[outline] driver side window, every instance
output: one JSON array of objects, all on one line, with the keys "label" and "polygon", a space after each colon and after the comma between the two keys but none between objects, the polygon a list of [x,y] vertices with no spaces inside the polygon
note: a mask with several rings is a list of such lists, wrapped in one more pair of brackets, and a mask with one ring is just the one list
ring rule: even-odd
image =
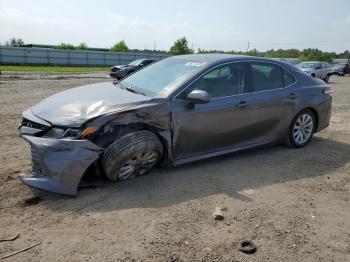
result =
[{"label": "driver side window", "polygon": [[244,63],[231,63],[233,64],[224,65],[214,69],[203,76],[199,79],[192,83],[186,90],[182,92],[178,98],[185,99],[189,93],[190,93],[194,90],[200,90],[205,91],[213,98],[217,98],[235,95],[243,93],[246,80],[246,67]]}]

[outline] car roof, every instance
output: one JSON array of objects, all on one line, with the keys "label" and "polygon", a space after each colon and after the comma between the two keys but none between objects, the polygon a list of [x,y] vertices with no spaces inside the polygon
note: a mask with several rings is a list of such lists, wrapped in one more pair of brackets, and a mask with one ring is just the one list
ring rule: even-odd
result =
[{"label": "car roof", "polygon": [[141,61],[145,61],[152,60],[150,61],[155,61],[158,59],[152,58],[146,58],[142,59],[138,59],[134,61],[140,60]]},{"label": "car roof", "polygon": [[216,64],[219,64],[227,62],[242,61],[248,61],[250,60],[254,61],[267,62],[277,63],[286,67],[291,67],[290,63],[284,61],[276,58],[270,58],[251,56],[242,55],[222,54],[192,54],[190,55],[181,55],[169,57],[170,58],[172,58],[177,59],[177,58],[186,60],[190,61],[207,63],[209,67]]},{"label": "car roof", "polygon": [[251,58],[251,56],[236,55],[226,54],[192,54],[188,55],[179,55],[174,57],[187,60],[194,60],[200,62],[208,62],[206,63],[218,62],[222,60],[232,59],[245,58]]}]

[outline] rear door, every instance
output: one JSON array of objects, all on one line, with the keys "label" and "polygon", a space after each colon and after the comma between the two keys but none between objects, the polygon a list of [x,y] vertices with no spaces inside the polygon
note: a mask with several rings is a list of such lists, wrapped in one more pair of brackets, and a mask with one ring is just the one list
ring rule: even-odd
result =
[{"label": "rear door", "polygon": [[252,126],[255,130],[257,139],[255,142],[275,141],[285,136],[285,134],[293,117],[293,109],[298,97],[298,95],[291,88],[295,80],[293,76],[279,65],[277,64],[266,62],[249,62],[250,68],[250,74],[252,79],[253,87],[252,93],[250,95],[250,102],[254,123]]}]

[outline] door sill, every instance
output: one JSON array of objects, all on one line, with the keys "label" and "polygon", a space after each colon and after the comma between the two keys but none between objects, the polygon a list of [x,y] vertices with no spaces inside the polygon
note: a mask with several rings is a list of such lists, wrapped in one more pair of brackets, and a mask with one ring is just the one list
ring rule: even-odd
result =
[{"label": "door sill", "polygon": [[205,159],[221,155],[223,155],[239,151],[246,149],[252,148],[268,144],[274,143],[275,141],[270,140],[272,141],[267,141],[259,142],[247,145],[240,146],[232,148],[229,148],[221,150],[203,154],[196,155],[179,159],[174,161],[174,166],[176,166],[188,163]]}]

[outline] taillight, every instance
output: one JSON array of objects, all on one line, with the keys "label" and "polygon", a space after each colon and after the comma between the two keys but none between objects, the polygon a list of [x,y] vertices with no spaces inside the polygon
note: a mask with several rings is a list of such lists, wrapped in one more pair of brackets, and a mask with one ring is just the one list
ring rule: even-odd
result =
[{"label": "taillight", "polygon": [[329,87],[328,87],[324,89],[323,88],[323,93],[327,95],[332,95],[332,94],[334,91],[335,90]]}]

